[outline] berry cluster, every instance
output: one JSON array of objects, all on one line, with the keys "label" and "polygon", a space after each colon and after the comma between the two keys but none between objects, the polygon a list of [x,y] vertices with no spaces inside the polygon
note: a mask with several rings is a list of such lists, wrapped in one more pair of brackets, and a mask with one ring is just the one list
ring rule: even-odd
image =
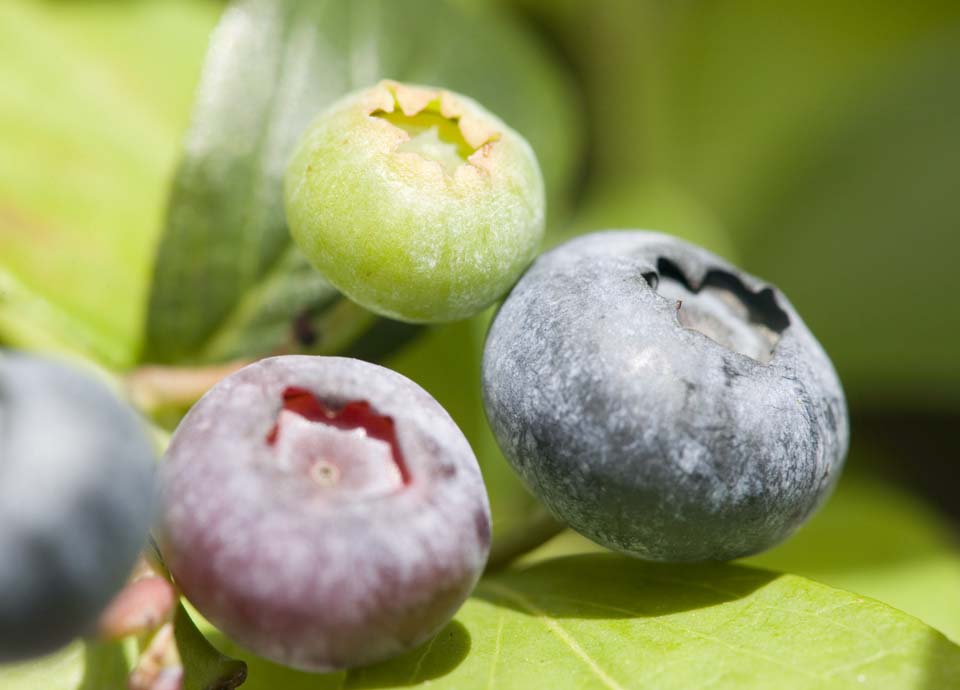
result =
[{"label": "berry cluster", "polygon": [[[848,427],[844,395],[829,359],[781,292],[708,252],[664,234],[638,231],[601,232],[575,239],[533,260],[544,230],[543,183],[531,148],[519,135],[475,102],[447,91],[386,82],[341,100],[312,124],[288,167],[285,208],[294,240],[323,276],[352,299],[385,316],[423,323],[467,318],[506,295],[487,336],[481,383],[489,422],[505,455],[529,488],[557,518],[600,544],[641,558],[674,561],[734,559],[785,540],[819,506],[835,484],[847,449]],[[321,671],[373,664],[422,643],[446,624],[471,592],[486,564],[491,542],[491,511],[477,461],[464,435],[440,405],[414,382],[382,366],[348,358],[287,355],[258,360],[223,379],[190,409],[173,435],[159,471],[161,508],[153,535],[175,585],[200,612],[237,642],[271,660],[299,669]],[[0,660],[47,652],[86,630],[128,575],[154,515],[151,449],[134,414],[93,382],[55,363],[10,354],[0,363]]]}]

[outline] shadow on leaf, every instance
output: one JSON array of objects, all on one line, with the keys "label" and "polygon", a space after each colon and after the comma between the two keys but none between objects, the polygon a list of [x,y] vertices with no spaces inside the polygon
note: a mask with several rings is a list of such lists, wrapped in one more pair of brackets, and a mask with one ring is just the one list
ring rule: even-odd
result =
[{"label": "shadow on leaf", "polygon": [[776,579],[776,573],[741,566],[722,564],[666,564],[645,562],[617,554],[600,553],[576,555],[552,559],[483,580],[474,595],[493,604],[506,606],[525,614],[555,618],[601,619],[653,617],[713,606],[744,597]]},{"label": "shadow on leaf", "polygon": [[386,662],[372,666],[343,672],[320,674],[297,671],[256,656],[240,647],[216,630],[207,631],[207,637],[216,648],[245,661],[249,670],[244,690],[328,690],[348,688],[355,690],[412,686],[438,679],[454,670],[467,656],[471,647],[470,634],[460,622],[452,621],[430,640],[413,650]]},{"label": "shadow on leaf", "polygon": [[382,688],[410,686],[437,679],[453,671],[467,656],[471,647],[470,633],[459,621],[452,621],[439,633],[426,643],[403,655],[387,662],[373,666],[351,671],[346,688]]},{"label": "shadow on leaf", "polygon": [[[883,451],[855,441],[847,466],[834,494],[813,519],[782,545],[749,559],[751,565],[815,577],[843,571],[861,571],[917,561],[922,558],[937,557],[953,548],[955,538],[947,523],[927,502],[876,474],[876,468],[890,462]],[[879,524],[885,525],[881,531],[875,527]]]}]

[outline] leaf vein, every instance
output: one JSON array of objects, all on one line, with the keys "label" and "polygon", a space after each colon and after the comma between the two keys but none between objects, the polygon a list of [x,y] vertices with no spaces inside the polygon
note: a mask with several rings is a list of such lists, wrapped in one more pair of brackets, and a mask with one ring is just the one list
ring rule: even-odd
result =
[{"label": "leaf vein", "polygon": [[531,613],[538,619],[559,639],[570,648],[577,657],[588,666],[603,684],[612,690],[626,690],[603,669],[579,644],[570,633],[545,611],[541,609],[519,592],[503,584],[487,582],[485,586],[502,597],[511,600]]},{"label": "leaf vein", "polygon": [[493,690],[494,686],[496,671],[501,652],[502,635],[505,618],[505,614],[501,609],[500,613],[495,641],[495,645],[488,679],[487,690]]},{"label": "leaf vein", "polygon": [[413,684],[421,671],[424,660],[429,656],[437,640],[440,636],[441,633],[431,638],[429,642],[425,645],[423,653],[419,657],[408,680],[408,684]]},{"label": "leaf vein", "polygon": [[[789,664],[775,657],[769,656],[751,648],[734,645],[720,638],[682,626],[662,618],[658,617],[657,622],[665,627],[672,629],[689,636],[697,637],[739,653],[759,659],[780,667],[785,668],[807,677],[820,681],[825,678],[812,673],[800,667]],[[575,603],[590,605],[596,608],[633,616],[646,618],[652,614],[640,611],[580,600],[561,597],[551,597]],[[522,596],[518,592],[516,596],[508,597],[527,608],[550,621],[549,616],[527,600],[521,601]],[[509,589],[500,584],[497,588]],[[493,587],[490,583],[486,583],[488,587]],[[507,596],[504,591],[503,595]]]}]

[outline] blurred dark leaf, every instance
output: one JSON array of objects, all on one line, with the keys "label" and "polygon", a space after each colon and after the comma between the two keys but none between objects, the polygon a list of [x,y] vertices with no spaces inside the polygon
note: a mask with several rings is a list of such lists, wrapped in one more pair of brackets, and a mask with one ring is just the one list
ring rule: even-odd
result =
[{"label": "blurred dark leaf", "polygon": [[730,223],[735,234],[758,202],[767,199],[768,186],[779,187],[781,175],[790,171],[838,120],[862,106],[862,97],[947,24],[960,20],[960,5],[950,0],[924,0],[915,3],[857,0],[838,4],[827,0],[794,0],[765,4],[748,0],[678,3],[667,0],[604,0],[586,4],[575,0],[500,0],[518,6],[551,29],[583,80],[592,134],[593,177],[600,186],[629,179],[678,185]]},{"label": "blurred dark leaf", "polygon": [[49,349],[78,353],[116,369],[132,365],[140,346],[152,251],[159,232],[167,181],[175,163],[179,136],[188,119],[192,92],[209,32],[216,19],[217,5],[195,0],[141,0],[137,2],[39,2],[35,0],[5,0],[0,3],[0,341],[33,349]]},{"label": "blurred dark leaf", "polygon": [[782,182],[769,203],[758,209],[746,231],[754,239],[743,246],[748,265],[776,281],[792,299],[836,363],[853,403],[960,411],[960,311],[955,288],[960,272],[960,75],[960,22],[937,39],[921,46],[890,75],[810,153],[808,163]]},{"label": "blurred dark leaf", "polygon": [[305,0],[241,0],[230,5],[212,40],[183,160],[173,189],[166,232],[161,243],[150,306],[144,359],[152,361],[212,360],[269,353],[288,344],[296,321],[306,319],[311,330],[338,334],[331,348],[306,343],[308,351],[336,351],[354,338],[348,331],[362,331],[373,323],[370,315],[355,309],[354,317],[327,324],[329,310],[341,310],[342,299],[308,266],[288,237],[283,210],[282,179],[288,159],[307,124],[338,96],[386,77],[447,87],[470,94],[527,136],[540,157],[552,201],[562,198],[569,183],[577,149],[576,112],[566,80],[531,37],[500,16],[432,0],[340,0],[322,3]]},{"label": "blurred dark leaf", "polygon": [[693,197],[678,187],[659,182],[641,183],[629,177],[625,180],[615,181],[611,180],[601,186],[595,186],[587,192],[569,226],[549,239],[556,243],[576,235],[602,229],[649,229],[670,233],[706,248],[735,263],[739,257],[733,242],[720,220]]},{"label": "blurred dark leaf", "polygon": [[871,407],[861,407],[850,422],[859,439],[868,439],[874,446],[885,449],[885,456],[889,459],[887,473],[897,484],[923,496],[945,516],[951,518],[957,527],[958,544],[960,544],[960,493],[956,479],[957,472],[956,458],[960,457],[960,436],[956,433],[960,425],[960,410],[935,412],[921,409],[899,409],[894,405]]}]

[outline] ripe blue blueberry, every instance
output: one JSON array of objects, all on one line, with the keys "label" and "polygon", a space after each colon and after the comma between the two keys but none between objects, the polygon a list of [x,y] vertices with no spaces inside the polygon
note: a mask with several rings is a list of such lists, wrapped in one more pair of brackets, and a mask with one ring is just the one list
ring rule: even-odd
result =
[{"label": "ripe blue blueberry", "polygon": [[605,546],[643,558],[668,561],[725,560],[761,551],[785,539],[815,511],[835,484],[848,447],[848,421],[843,391],[829,359],[782,292],[702,249],[661,233],[611,230],[577,238],[540,257],[511,292],[489,331],[483,362],[484,401],[489,420],[504,453],[532,491],[559,517],[582,534]]},{"label": "ripe blue blueberry", "polygon": [[0,661],[10,661],[52,652],[75,637],[90,631],[99,613],[126,581],[145,540],[153,514],[155,461],[151,445],[137,416],[99,383],[63,365],[37,357],[0,351]]},{"label": "ripe blue blueberry", "polygon": [[165,561],[185,595],[205,617],[243,646],[264,657],[303,670],[321,671],[372,664],[419,644],[447,623],[473,588],[486,562],[490,540],[490,511],[478,464],[463,434],[437,402],[412,381],[383,367],[348,358],[286,356],[263,359],[222,380],[191,409],[174,434],[161,472],[164,502],[159,539]]}]

